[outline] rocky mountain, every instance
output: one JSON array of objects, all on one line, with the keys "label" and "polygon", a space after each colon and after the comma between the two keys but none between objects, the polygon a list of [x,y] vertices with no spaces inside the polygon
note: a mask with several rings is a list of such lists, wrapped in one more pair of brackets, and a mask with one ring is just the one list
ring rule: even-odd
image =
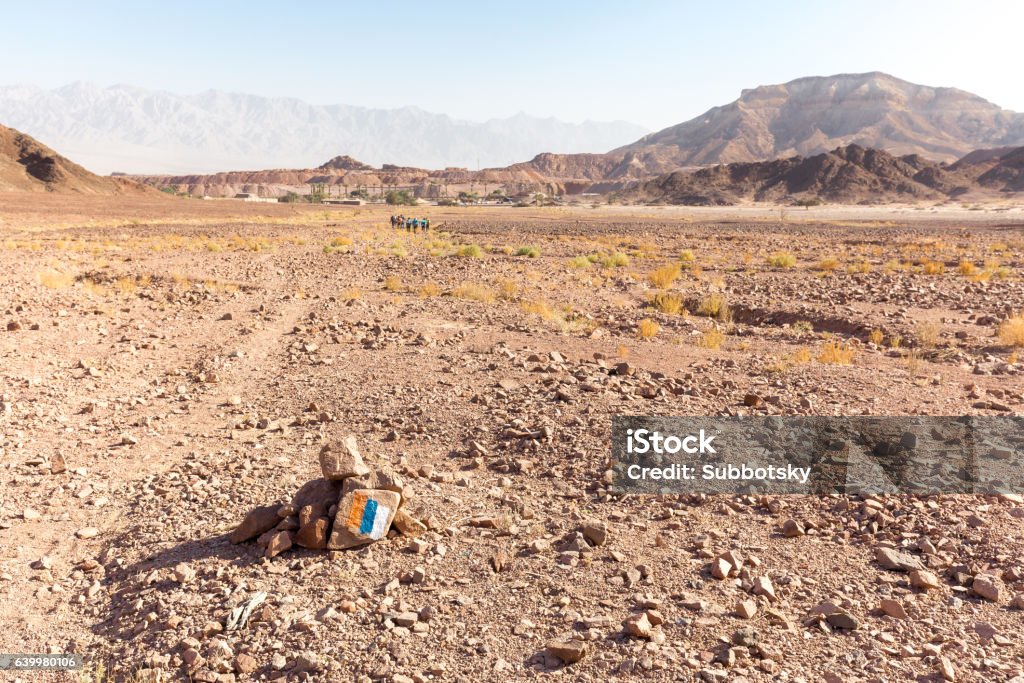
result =
[{"label": "rocky mountain", "polygon": [[43,191],[109,195],[144,191],[143,187],[130,180],[97,176],[29,136],[11,128],[0,125],[0,191]]},{"label": "rocky mountain", "polygon": [[543,152],[600,152],[625,143],[647,131],[627,122],[589,122],[574,124],[522,114],[480,123],[461,121],[413,107],[390,110],[341,105],[314,106],[299,100],[210,91],[190,96],[120,85],[105,88],[80,82],[52,90],[21,86],[0,87],[0,119],[43,140],[97,172],[180,174],[267,168],[309,168],[339,151],[377,165],[387,162],[432,168],[507,165]]},{"label": "rocky mountain", "polygon": [[916,154],[938,161],[952,161],[973,150],[984,147],[1024,145],[1024,114],[1007,111],[973,94],[953,88],[937,88],[913,84],[880,72],[800,78],[784,84],[763,86],[743,91],[737,101],[711,109],[698,117],[647,136],[610,152],[617,160],[629,157],[648,171],[665,172],[680,167],[814,155],[852,144],[882,150],[898,155]]},{"label": "rocky mountain", "polygon": [[787,202],[799,199],[811,199],[854,204],[941,199],[986,190],[1006,193],[1024,190],[1024,147],[975,151],[952,165],[927,159],[917,154],[895,156],[885,151],[865,148],[853,144],[809,157],[796,156],[764,162],[740,162],[695,169],[680,169],[634,185],[625,193],[631,200],[658,203],[697,205],[729,205],[746,201]]}]

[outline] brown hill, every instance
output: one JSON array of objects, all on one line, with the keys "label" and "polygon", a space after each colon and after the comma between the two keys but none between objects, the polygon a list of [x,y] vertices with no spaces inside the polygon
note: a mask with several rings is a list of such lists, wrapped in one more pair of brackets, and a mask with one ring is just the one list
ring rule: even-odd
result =
[{"label": "brown hill", "polygon": [[913,84],[879,72],[798,79],[784,84],[765,86],[743,91],[740,98],[729,104],[711,109],[699,117],[641,138],[636,142],[610,152],[617,157],[632,152],[648,171],[666,172],[679,167],[764,160],[798,155],[809,156],[851,144],[885,150],[896,155],[919,154],[927,158],[950,162],[976,148],[1024,144],[1024,116],[1001,108],[973,94],[953,88],[936,88]]},{"label": "brown hill", "polygon": [[128,179],[102,177],[88,171],[32,138],[14,129],[0,125],[0,191],[43,191],[106,195],[145,191],[140,185]]},{"label": "brown hill", "polygon": [[951,165],[925,159],[919,155],[895,156],[884,151],[850,145],[809,157],[795,156],[774,161],[724,164],[695,170],[678,170],[635,185],[626,194],[633,200],[663,203],[698,205],[724,205],[747,201],[785,202],[803,198],[848,203],[874,203],[936,199],[958,196],[968,192],[985,189],[1006,192],[1020,191],[1024,174],[1024,147],[992,153],[976,152]]}]

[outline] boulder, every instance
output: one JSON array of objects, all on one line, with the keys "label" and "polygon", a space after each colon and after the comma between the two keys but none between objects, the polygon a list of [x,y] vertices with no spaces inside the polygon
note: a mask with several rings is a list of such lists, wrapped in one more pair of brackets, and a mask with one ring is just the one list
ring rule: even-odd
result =
[{"label": "boulder", "polygon": [[401,499],[397,492],[380,489],[364,489],[350,492],[344,495],[339,504],[327,548],[334,550],[350,548],[377,541],[385,537],[398,510]]}]

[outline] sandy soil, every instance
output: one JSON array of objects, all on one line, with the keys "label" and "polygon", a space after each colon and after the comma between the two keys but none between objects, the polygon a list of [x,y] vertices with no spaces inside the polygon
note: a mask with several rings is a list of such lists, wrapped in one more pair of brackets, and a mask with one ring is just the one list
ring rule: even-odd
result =
[{"label": "sandy soil", "polygon": [[[615,414],[938,415],[1022,413],[1024,381],[1015,349],[996,335],[1002,321],[1024,307],[1021,210],[775,209],[420,209],[437,227],[427,236],[391,231],[385,208],[318,208],[163,199],[107,200],[5,195],[0,202],[0,619],[0,652],[85,652],[90,663],[139,680],[453,680],[1007,681],[1024,675],[1020,627],[1024,596],[1024,504],[1019,497],[619,497],[607,490],[610,417]],[[254,505],[283,502],[320,471],[316,456],[324,440],[354,433],[367,463],[400,471],[415,492],[408,507],[432,526],[417,540],[395,536],[361,549],[333,553],[296,548],[270,560],[256,544],[231,545],[225,536]],[[935,585],[879,565],[877,552],[897,548],[935,575]],[[243,629],[224,631],[229,613],[261,590],[268,596]],[[608,525],[603,545],[581,541],[576,533],[593,521]],[[549,644],[565,640],[583,658],[567,665]],[[733,572],[715,579],[713,561],[730,551]],[[823,602],[834,604],[849,620],[819,618]],[[621,361],[635,371],[624,377],[606,369]]]}]

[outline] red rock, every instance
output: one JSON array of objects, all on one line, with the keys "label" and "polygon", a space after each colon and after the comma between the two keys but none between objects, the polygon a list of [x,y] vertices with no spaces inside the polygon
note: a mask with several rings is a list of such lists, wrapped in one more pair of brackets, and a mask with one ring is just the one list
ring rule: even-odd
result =
[{"label": "red rock", "polygon": [[247,514],[240,525],[233,530],[229,536],[231,543],[238,544],[257,537],[275,527],[281,521],[276,512],[280,506],[274,505],[270,506],[262,506],[255,508]]}]

